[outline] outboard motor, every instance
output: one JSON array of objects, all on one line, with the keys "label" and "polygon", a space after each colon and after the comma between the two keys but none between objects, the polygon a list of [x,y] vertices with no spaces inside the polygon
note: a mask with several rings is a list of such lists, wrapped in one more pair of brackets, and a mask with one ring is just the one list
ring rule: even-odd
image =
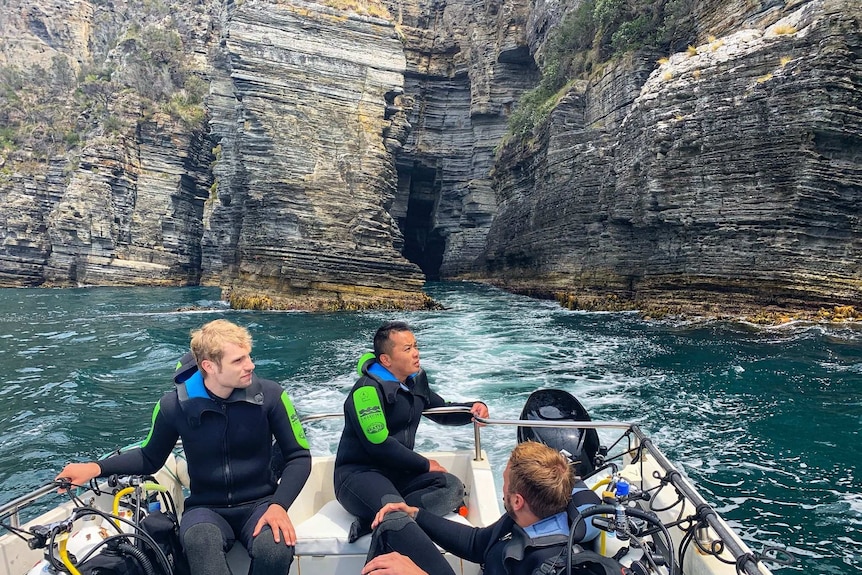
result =
[{"label": "outboard motor", "polygon": [[[600,447],[599,437],[595,429],[581,429],[573,427],[525,427],[519,426],[517,430],[518,442],[535,441],[543,443],[564,453],[574,463],[576,475],[584,478],[594,471]],[[553,421],[590,421],[590,416],[580,402],[572,395],[564,390],[552,389],[541,389],[532,393],[527,400],[520,416],[520,420]]]}]

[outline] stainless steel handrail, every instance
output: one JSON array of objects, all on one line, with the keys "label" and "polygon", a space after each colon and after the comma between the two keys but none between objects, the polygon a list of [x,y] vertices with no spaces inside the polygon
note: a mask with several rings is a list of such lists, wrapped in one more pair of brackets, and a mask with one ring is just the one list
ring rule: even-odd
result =
[{"label": "stainless steel handrail", "polygon": [[12,527],[20,527],[20,523],[19,512],[26,507],[42,497],[56,490],[57,486],[53,483],[42,486],[23,496],[17,498],[0,506],[0,519],[8,517]]},{"label": "stainless steel handrail", "polygon": [[683,477],[679,471],[641,430],[638,426],[634,425],[631,432],[638,440],[642,448],[646,449],[659,465],[666,473],[673,472],[668,475],[669,481],[689,502],[693,504],[699,515],[718,535],[725,546],[736,560],[743,558],[740,565],[748,575],[760,575],[762,572],[757,564],[757,560],[737,544],[737,539],[717,513],[707,501],[703,499],[690,483]]},{"label": "stainless steel handrail", "polygon": [[[500,425],[536,427],[590,429],[617,429],[626,430],[631,428],[635,425],[631,422],[613,421],[561,421],[539,420],[510,420],[473,417],[474,425],[474,444],[476,461],[481,461],[481,427],[487,425]],[[470,413],[470,408],[465,406],[447,406],[424,410],[422,415],[429,415],[455,413]],[[332,418],[343,418],[343,413],[324,413],[306,416],[301,418],[302,423],[310,422]]]},{"label": "stainless steel handrail", "polygon": [[[425,416],[438,414],[457,413],[470,413],[470,408],[465,406],[449,406],[427,409],[422,412]],[[311,422],[333,418],[344,418],[343,413],[337,413],[333,412],[331,413],[314,414],[300,418],[302,423]],[[480,426],[477,422],[480,418],[474,418],[474,429],[475,461],[481,461],[481,439],[479,430]]]},{"label": "stainless steel handrail", "polygon": [[476,450],[475,461],[481,460],[481,440],[479,432],[480,427],[484,425],[499,425],[533,427],[564,428],[587,429],[618,429],[627,430],[635,425],[629,422],[613,421],[558,421],[536,420],[513,420],[495,419],[474,417],[475,443]]},{"label": "stainless steel handrail", "polygon": [[311,414],[313,415],[305,416],[300,418],[301,423],[303,423],[325,419],[334,418],[342,418],[344,417],[343,413],[337,412],[330,412],[332,413]]}]

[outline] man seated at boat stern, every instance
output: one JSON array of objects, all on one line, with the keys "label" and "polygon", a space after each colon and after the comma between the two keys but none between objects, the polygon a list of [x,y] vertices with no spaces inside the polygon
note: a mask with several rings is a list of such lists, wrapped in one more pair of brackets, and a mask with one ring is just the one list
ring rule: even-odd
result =
[{"label": "man seated at boat stern", "polygon": [[[566,457],[556,450],[544,444],[529,441],[518,444],[512,453],[503,474],[503,502],[506,513],[492,525],[485,527],[472,527],[451,521],[402,502],[390,503],[382,507],[374,520],[375,532],[363,574],[386,575],[448,575],[454,573],[434,543],[460,558],[484,566],[483,575],[531,575],[545,572],[544,563],[559,558],[568,541],[569,530],[579,511],[600,503],[599,497],[574,476],[574,471]],[[599,531],[589,522],[580,521],[573,542],[592,541]]]},{"label": "man seated at boat stern", "polygon": [[449,425],[468,425],[474,416],[488,418],[488,408],[483,402],[448,403],[430,389],[427,377],[420,365],[420,356],[415,336],[405,322],[390,322],[381,326],[373,336],[374,354],[363,356],[358,367],[361,374],[344,403],[345,424],[337,451],[334,472],[334,486],[336,497],[343,507],[357,518],[350,530],[350,542],[371,531],[371,523],[381,506],[389,502],[402,501],[440,515],[456,510],[463,504],[464,484],[437,462],[414,451],[416,432],[424,409],[448,406],[470,407],[470,412],[428,416],[438,423]]},{"label": "man seated at boat stern", "polygon": [[[180,359],[174,375],[176,387],[162,396],[153,412],[150,433],[139,447],[97,462],[68,464],[58,475],[76,485],[85,485],[91,478],[118,475],[152,474],[162,467],[178,440],[182,439],[190,480],[190,491],[180,523],[180,537],[193,575],[231,575],[225,555],[237,539],[245,546],[252,561],[253,575],[285,575],[293,559],[296,535],[287,511],[303,487],[310,473],[311,459],[307,441],[291,401],[280,384],[256,376],[251,356],[252,340],[248,330],[220,318],[208,323],[192,333],[189,352]],[[279,479],[270,468],[274,437],[287,463]]]}]

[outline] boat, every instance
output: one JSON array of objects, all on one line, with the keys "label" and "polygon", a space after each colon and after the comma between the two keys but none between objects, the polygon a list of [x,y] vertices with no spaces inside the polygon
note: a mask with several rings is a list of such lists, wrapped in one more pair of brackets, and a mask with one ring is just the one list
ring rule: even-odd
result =
[{"label": "boat", "polygon": [[[559,390],[538,390],[529,397],[519,420],[477,419],[473,427],[473,448],[426,453],[464,481],[467,494],[460,513],[450,513],[450,519],[482,527],[495,522],[501,514],[497,489],[489,459],[480,442],[484,426],[515,426],[518,440],[540,440],[568,455],[588,486],[601,495],[603,503],[582,512],[579,521],[591,521],[602,531],[593,551],[618,560],[636,575],[771,575],[761,556],[755,554],[635,423],[591,420],[574,396]],[[0,572],[12,575],[45,575],[53,573],[87,573],[87,562],[124,542],[126,550],[143,549],[136,561],[155,575],[178,575],[182,564],[166,545],[142,527],[149,517],[181,517],[184,490],[189,482],[181,445],[154,477],[114,477],[92,482],[89,489],[21,524],[22,515],[44,503],[46,497],[57,492],[54,482],[0,506],[0,524],[10,532],[0,537]],[[310,478],[289,511],[298,539],[290,575],[357,575],[364,564],[371,535],[366,535],[350,544],[348,534],[353,518],[335,500],[332,483],[334,456],[314,456]],[[445,557],[458,575],[479,575],[482,567],[446,553]],[[247,573],[248,556],[240,544],[227,555],[233,573]],[[315,421],[343,416],[339,414],[320,414],[303,418],[304,427],[313,431]],[[428,410],[435,413],[465,410],[459,407]]]}]

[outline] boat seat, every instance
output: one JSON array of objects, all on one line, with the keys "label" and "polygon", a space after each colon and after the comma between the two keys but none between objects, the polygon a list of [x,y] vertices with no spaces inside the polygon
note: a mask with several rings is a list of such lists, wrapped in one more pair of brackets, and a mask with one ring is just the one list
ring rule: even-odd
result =
[{"label": "boat seat", "polygon": [[[370,534],[362,536],[353,543],[348,542],[349,530],[355,517],[345,510],[337,500],[330,500],[314,515],[295,527],[297,536],[296,555],[300,556],[319,555],[366,555],[370,546],[371,538]],[[467,525],[471,525],[467,519],[455,513],[450,513],[445,518]]]}]

